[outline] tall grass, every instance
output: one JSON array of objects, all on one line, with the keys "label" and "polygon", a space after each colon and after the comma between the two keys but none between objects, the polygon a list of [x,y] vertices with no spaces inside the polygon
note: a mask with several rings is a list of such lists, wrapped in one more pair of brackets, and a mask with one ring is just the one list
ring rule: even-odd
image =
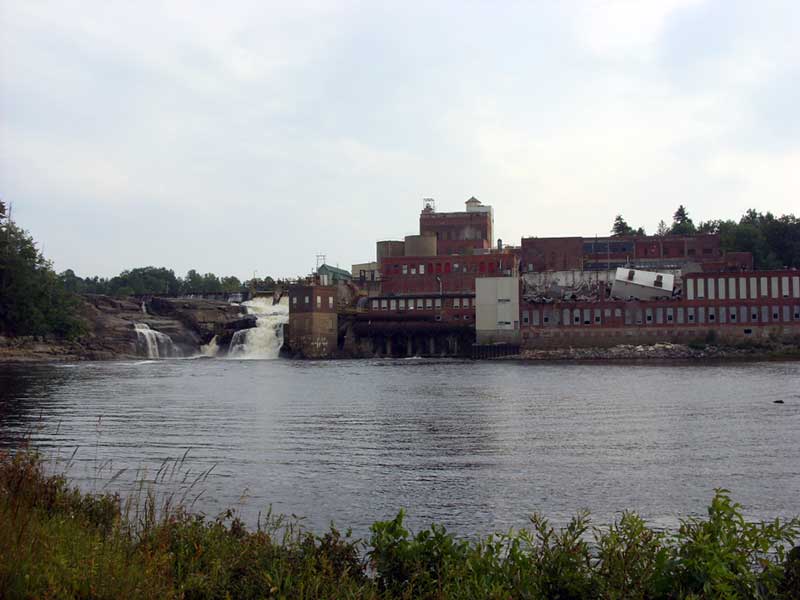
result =
[{"label": "tall grass", "polygon": [[[231,510],[210,520],[188,509],[207,472],[189,477],[185,469],[182,494],[158,498],[144,482],[134,501],[109,492],[84,494],[71,487],[63,476],[47,474],[42,457],[25,449],[15,454],[0,454],[0,598],[561,598],[653,599],[664,598],[800,598],[800,548],[792,548],[800,535],[800,519],[749,524],[727,491],[718,489],[709,506],[707,518],[686,518],[676,532],[653,531],[637,514],[624,512],[619,520],[606,527],[593,527],[587,513],[577,514],[565,528],[554,528],[542,515],[534,514],[527,529],[492,535],[475,541],[459,540],[437,524],[415,534],[405,528],[403,510],[392,520],[373,523],[369,540],[361,541],[332,527],[321,536],[306,530],[293,520],[267,513],[250,532]],[[182,472],[187,457],[164,464],[150,481],[155,482]],[[119,470],[108,479],[109,488],[123,473]]]}]

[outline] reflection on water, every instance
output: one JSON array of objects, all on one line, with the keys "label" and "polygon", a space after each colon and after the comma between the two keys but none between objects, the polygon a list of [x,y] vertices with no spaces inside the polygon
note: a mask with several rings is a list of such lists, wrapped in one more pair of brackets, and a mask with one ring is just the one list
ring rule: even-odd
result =
[{"label": "reflection on water", "polygon": [[236,503],[249,521],[271,503],[276,511],[305,515],[310,525],[321,530],[332,520],[364,534],[369,523],[407,507],[414,527],[438,521],[463,534],[523,526],[534,509],[561,523],[581,507],[590,509],[599,521],[608,521],[625,508],[638,510],[657,524],[673,525],[677,516],[703,512],[715,486],[729,488],[752,517],[767,518],[800,514],[800,363],[762,363],[719,365],[583,365],[404,360],[306,362],[262,361],[170,360],[43,366],[0,365],[0,444],[15,448],[27,434],[35,445],[66,455],[80,447],[69,472],[85,489],[96,489],[100,465],[109,470],[129,469],[114,485],[130,489],[140,468],[154,473],[164,460],[178,458],[190,448],[187,464],[196,474],[216,464],[197,506],[210,514]]}]

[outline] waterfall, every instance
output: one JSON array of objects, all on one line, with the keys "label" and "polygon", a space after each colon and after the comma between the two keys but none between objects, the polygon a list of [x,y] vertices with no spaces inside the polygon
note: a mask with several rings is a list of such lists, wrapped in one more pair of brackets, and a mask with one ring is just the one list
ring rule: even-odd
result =
[{"label": "waterfall", "polygon": [[209,357],[216,357],[219,351],[219,347],[218,342],[216,334],[207,344],[201,346],[199,354],[200,356]]},{"label": "waterfall", "polygon": [[145,349],[148,358],[165,358],[175,356],[180,354],[167,334],[151,329],[148,325],[143,323],[134,323],[134,328],[137,335],[137,345]]},{"label": "waterfall", "polygon": [[246,307],[247,313],[256,317],[256,327],[242,330],[235,332],[231,340],[228,352],[229,357],[241,359],[276,359],[283,344],[283,325],[288,322],[288,297],[273,306],[271,298],[257,298],[241,304]]}]

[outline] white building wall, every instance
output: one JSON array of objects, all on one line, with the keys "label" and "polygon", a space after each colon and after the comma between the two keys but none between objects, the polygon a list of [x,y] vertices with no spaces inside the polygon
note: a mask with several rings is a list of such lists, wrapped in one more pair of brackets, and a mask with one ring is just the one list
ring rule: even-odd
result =
[{"label": "white building wall", "polygon": [[515,277],[484,277],[476,279],[476,333],[478,343],[515,342],[519,341],[519,279]]},{"label": "white building wall", "polygon": [[[674,287],[675,277],[671,274],[623,268],[617,268],[611,292],[615,298],[636,298],[645,300],[671,296]],[[689,295],[693,294],[692,279],[687,280],[689,288]],[[659,276],[663,284],[659,287],[655,285]],[[632,272],[633,278],[628,278]]]}]

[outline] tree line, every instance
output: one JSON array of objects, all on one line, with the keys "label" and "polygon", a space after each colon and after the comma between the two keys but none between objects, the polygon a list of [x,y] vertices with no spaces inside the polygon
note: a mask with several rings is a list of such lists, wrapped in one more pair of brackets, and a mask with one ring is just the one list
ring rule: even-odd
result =
[{"label": "tree line", "polygon": [[122,271],[119,275],[109,278],[93,277],[81,278],[70,269],[60,273],[58,277],[66,289],[74,293],[83,294],[101,294],[117,296],[142,295],[152,294],[174,296],[196,294],[233,293],[242,292],[250,288],[267,289],[274,287],[277,282],[271,277],[241,281],[235,276],[218,276],[213,273],[201,274],[193,269],[188,271],[185,277],[177,276],[173,270],[162,267],[147,266]]},{"label": "tree line", "polygon": [[[753,254],[755,267],[760,269],[793,268],[800,268],[800,220],[792,214],[777,217],[770,212],[762,213],[750,208],[739,220],[709,220],[695,225],[685,206],[680,205],[673,215],[672,222],[669,226],[664,220],[660,221],[655,236],[705,234],[719,234],[721,249],[726,252],[749,252]],[[633,229],[621,215],[616,215],[611,232],[613,236],[646,235],[644,228]]]}]

